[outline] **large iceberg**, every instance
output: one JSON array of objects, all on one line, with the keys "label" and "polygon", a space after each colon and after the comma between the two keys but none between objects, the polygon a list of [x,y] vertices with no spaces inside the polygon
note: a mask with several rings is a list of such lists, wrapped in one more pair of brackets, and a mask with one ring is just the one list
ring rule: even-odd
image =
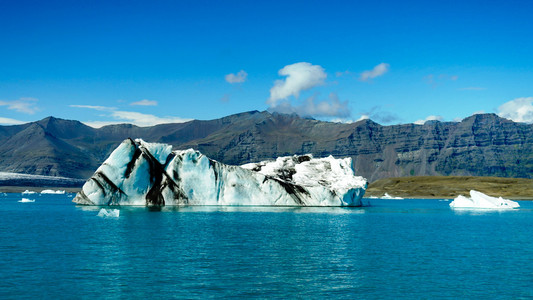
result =
[{"label": "large iceberg", "polygon": [[453,200],[449,205],[453,208],[471,208],[494,209],[511,209],[520,207],[517,202],[502,198],[502,197],[497,198],[489,196],[474,190],[470,190],[470,198],[465,197],[460,195]]},{"label": "large iceberg", "polygon": [[316,159],[309,155],[281,157],[274,161],[263,162],[238,166],[227,165],[209,158],[193,149],[172,151],[172,146],[164,144],[148,143],[140,139],[135,140],[127,139],[120,144],[87,182],[72,202],[85,205],[142,205],[152,206],[175,205],[259,205],[292,206],[362,206],[361,200],[367,187],[366,179],[354,175],[350,158],[338,159],[331,157]]}]

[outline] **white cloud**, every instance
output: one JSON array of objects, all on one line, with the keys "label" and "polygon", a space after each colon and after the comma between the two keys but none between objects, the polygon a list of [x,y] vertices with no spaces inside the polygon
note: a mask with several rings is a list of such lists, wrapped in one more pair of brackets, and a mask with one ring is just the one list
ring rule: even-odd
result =
[{"label": "white cloud", "polygon": [[19,98],[18,100],[8,101],[0,101],[0,106],[7,106],[7,109],[12,110],[14,110],[18,112],[29,114],[33,114],[39,110],[39,109],[36,105],[38,99],[34,98],[28,98],[30,97],[26,98]]},{"label": "white cloud", "polygon": [[295,113],[302,116],[325,117],[333,117],[344,118],[350,116],[350,111],[348,107],[348,101],[341,102],[335,93],[331,93],[328,100],[317,101],[317,95],[307,98],[301,105],[293,106],[289,101],[284,101],[269,110],[288,114]]},{"label": "white cloud", "polygon": [[144,99],[142,100],[130,103],[130,105],[137,106],[157,106],[158,104],[158,102],[156,101]]},{"label": "white cloud", "polygon": [[422,125],[426,123],[428,121],[442,121],[444,117],[440,116],[431,115],[422,120],[418,120],[413,123],[417,125]]},{"label": "white cloud", "polygon": [[349,124],[354,122],[354,120],[350,118],[334,118],[329,121],[335,123]]},{"label": "white cloud", "polygon": [[390,65],[386,63],[381,63],[377,65],[371,70],[368,70],[361,73],[360,76],[360,80],[363,81],[369,81],[369,80],[383,75],[389,71]]},{"label": "white cloud", "polygon": [[159,117],[149,114],[145,114],[137,112],[123,111],[112,111],[112,117],[118,120],[122,120],[135,125],[140,126],[151,126],[159,124],[174,123],[181,123],[186,122],[191,120],[177,117]]},{"label": "white cloud", "polygon": [[147,126],[151,126],[159,124],[176,123],[181,123],[186,122],[192,120],[183,118],[167,116],[168,117],[160,117],[153,115],[149,114],[145,114],[137,112],[127,111],[121,111],[116,108],[112,107],[99,106],[83,105],[70,105],[70,107],[84,108],[91,109],[99,111],[106,111],[109,112],[101,116],[111,118],[114,120],[104,121],[92,121],[82,122],[85,124],[92,127],[97,128],[108,125],[128,123],[143,127]]},{"label": "white cloud", "polygon": [[316,86],[323,84],[327,76],[327,75],[322,67],[318,65],[313,65],[307,62],[300,62],[295,64],[287,65],[277,72],[281,76],[288,76],[283,80],[276,80],[273,87],[270,90],[270,97],[267,102],[271,107],[275,107],[279,100],[286,99],[291,96],[298,98],[301,91],[310,89]]},{"label": "white cloud", "polygon": [[518,98],[505,103],[498,107],[498,116],[505,118],[512,120],[516,122],[520,122],[533,123],[533,97],[521,97],[523,98]]},{"label": "white cloud", "polygon": [[366,114],[362,114],[358,120],[357,121],[365,120],[370,119],[370,116]]},{"label": "white cloud", "polygon": [[27,123],[27,122],[22,121],[9,118],[6,118],[0,117],[0,124],[9,125],[15,125]]},{"label": "white cloud", "polygon": [[461,122],[463,119],[464,118],[456,117],[453,119],[453,122]]},{"label": "white cloud", "polygon": [[373,106],[375,107],[371,107],[368,111],[364,112],[361,113],[361,118],[357,121],[365,119],[370,119],[381,124],[390,124],[395,122],[400,121],[400,118],[395,114],[383,109],[382,107],[378,106]]},{"label": "white cloud", "polygon": [[228,83],[232,84],[237,83],[242,83],[246,81],[247,77],[248,74],[243,70],[241,70],[236,74],[231,73],[226,75],[225,74],[225,79]]},{"label": "white cloud", "polygon": [[123,124],[127,122],[113,121],[80,121],[84,124],[91,127],[95,128],[99,128],[110,125],[114,125]]},{"label": "white cloud", "polygon": [[90,105],[69,105],[69,107],[78,108],[84,108],[96,110],[101,111],[110,111],[115,110],[118,108],[114,107],[96,106]]}]

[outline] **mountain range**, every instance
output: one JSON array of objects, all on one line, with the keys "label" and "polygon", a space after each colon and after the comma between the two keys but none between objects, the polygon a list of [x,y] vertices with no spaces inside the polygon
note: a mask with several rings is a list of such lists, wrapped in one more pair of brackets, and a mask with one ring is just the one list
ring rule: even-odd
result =
[{"label": "mountain range", "polygon": [[394,177],[437,175],[474,176],[491,176],[521,178],[533,178],[533,125],[515,122],[501,118],[494,114],[477,114],[458,122],[427,121],[424,125],[407,124],[383,126],[368,119],[349,124],[327,122],[291,115],[267,112],[251,111],[208,121],[196,120],[183,123],[157,125],[150,127],[139,127],[129,124],[111,125],[100,128],[92,128],[78,121],[48,117],[42,120],[20,125],[0,126],[0,171],[40,175],[59,176],[83,179],[89,178],[116,146],[126,138],[141,138],[149,142],[159,142],[173,145],[175,149],[193,148],[216,160],[229,164],[241,164],[275,158],[281,156],[310,153],[317,157],[333,156],[338,157],[352,157],[355,173],[373,181],[383,178]]}]

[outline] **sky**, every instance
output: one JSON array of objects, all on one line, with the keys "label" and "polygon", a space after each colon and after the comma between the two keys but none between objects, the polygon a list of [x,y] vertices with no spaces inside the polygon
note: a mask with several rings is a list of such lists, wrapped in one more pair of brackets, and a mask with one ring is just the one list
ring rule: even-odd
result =
[{"label": "sky", "polygon": [[208,120],[251,110],[292,113],[327,121],[352,122],[367,118],[384,125],[411,123],[423,124],[425,120],[457,121],[476,113],[495,113],[518,122],[533,123],[533,1],[206,1],[21,1],[0,0],[0,125],[17,124],[39,120],[48,116],[78,120],[95,127],[119,123],[131,123],[142,126],[196,119]]}]

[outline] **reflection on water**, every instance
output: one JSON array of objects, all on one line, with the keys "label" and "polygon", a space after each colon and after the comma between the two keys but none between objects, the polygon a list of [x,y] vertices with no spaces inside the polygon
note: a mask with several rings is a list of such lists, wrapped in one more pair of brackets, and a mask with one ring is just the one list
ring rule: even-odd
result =
[{"label": "reflection on water", "polygon": [[515,213],[521,210],[520,208],[514,209],[496,209],[476,208],[453,208],[452,211],[457,215],[491,215],[498,214]]},{"label": "reflection on water", "polygon": [[[215,206],[211,205],[203,206],[196,205],[174,206],[113,206],[112,208],[119,209],[123,212],[135,213],[142,212],[158,212],[165,213],[172,212],[193,213],[204,212],[202,213],[215,212],[257,212],[280,213],[308,213],[331,214],[353,214],[376,213],[385,213],[430,214],[451,212],[456,215],[479,215],[507,213],[520,210],[531,209],[530,200],[523,203],[519,209],[507,209],[503,210],[485,209],[470,209],[466,208],[456,209],[449,208],[449,199],[405,199],[401,201],[393,199],[369,199],[365,198],[363,201],[364,206],[360,207],[316,207],[294,206]],[[98,212],[102,206],[87,206],[77,205],[76,208],[83,211],[91,211]]]},{"label": "reflection on water", "polygon": [[[311,207],[289,206],[165,206],[161,207],[157,206],[104,206],[107,208],[119,209],[123,212],[194,212],[251,212],[292,213],[315,213],[338,214],[358,214],[365,213],[365,207]],[[87,206],[77,205],[75,208],[83,211],[91,211],[98,212],[103,206]]]}]

